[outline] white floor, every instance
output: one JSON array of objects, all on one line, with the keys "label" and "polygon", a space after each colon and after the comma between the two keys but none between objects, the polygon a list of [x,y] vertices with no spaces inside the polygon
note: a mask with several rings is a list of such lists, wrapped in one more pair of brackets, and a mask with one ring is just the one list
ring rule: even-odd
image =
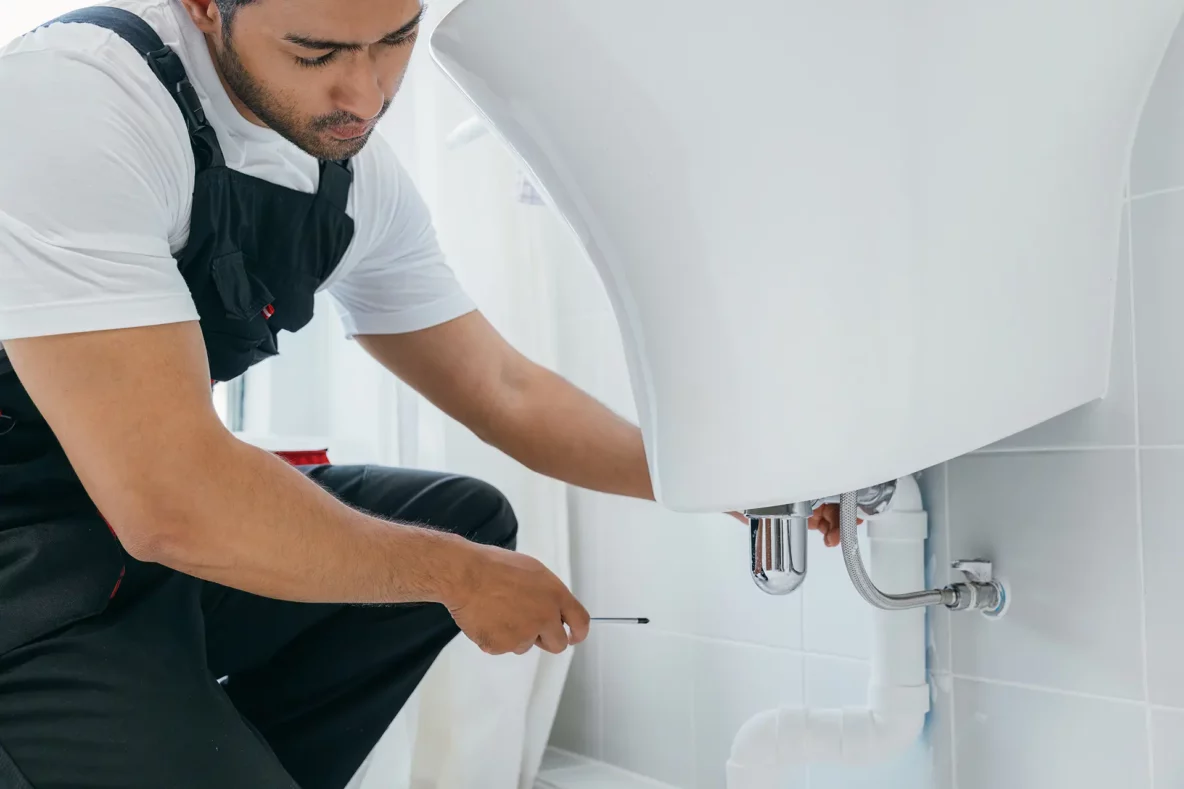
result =
[{"label": "white floor", "polygon": [[618,768],[558,749],[551,748],[546,752],[535,789],[678,789],[668,785]]}]

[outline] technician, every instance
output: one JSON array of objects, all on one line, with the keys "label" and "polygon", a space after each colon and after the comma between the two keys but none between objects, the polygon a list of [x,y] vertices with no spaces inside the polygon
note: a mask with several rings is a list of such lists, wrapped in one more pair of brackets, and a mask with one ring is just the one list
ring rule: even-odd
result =
[{"label": "technician", "polygon": [[[488,484],[461,476],[366,466],[294,465],[233,438],[213,411],[210,383],[231,380],[278,351],[284,335],[310,322],[315,292],[327,290],[340,306],[347,332],[380,363],[482,438],[532,469],[578,486],[638,498],[653,497],[639,429],[511,348],[476,310],[443,260],[426,207],[385,142],[370,137],[400,86],[420,26],[419,0],[120,0],[58,19],[0,49],[0,669],[0,788],[13,789],[343,789],[441,650],[460,631],[489,653],[560,652],[588,635],[589,615],[563,584],[537,561],[513,552],[517,522],[505,498]],[[834,513],[827,509],[814,523],[834,542]]]}]

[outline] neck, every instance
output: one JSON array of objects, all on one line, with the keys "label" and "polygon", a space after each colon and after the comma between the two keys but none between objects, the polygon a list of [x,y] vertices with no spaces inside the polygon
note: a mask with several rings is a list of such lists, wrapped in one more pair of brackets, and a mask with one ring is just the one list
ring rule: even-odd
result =
[{"label": "neck", "polygon": [[224,90],[238,112],[248,121],[254,125],[264,128],[268,128],[266,124],[243,102],[225,78],[220,62],[217,49],[212,36],[207,34],[205,36],[207,47],[213,67]]}]

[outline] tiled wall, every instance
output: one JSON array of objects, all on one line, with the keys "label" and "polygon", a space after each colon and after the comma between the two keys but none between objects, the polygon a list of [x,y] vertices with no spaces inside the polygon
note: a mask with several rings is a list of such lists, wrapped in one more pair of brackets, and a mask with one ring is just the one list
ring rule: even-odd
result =
[{"label": "tiled wall", "polygon": [[[1148,102],[1133,158],[1119,274],[1111,394],[1104,400],[923,474],[938,582],[946,582],[948,559],[987,554],[1013,586],[1014,606],[1002,621],[936,612],[930,628],[935,707],[923,743],[885,769],[860,772],[817,768],[786,777],[785,787],[921,787],[968,789],[1176,789],[1184,785],[1184,590],[1179,580],[1184,561],[1184,331],[1177,317],[1184,297],[1184,39],[1178,34]],[[723,517],[673,515],[646,504],[572,491],[571,506],[576,544],[576,588],[595,614],[653,616],[650,628],[601,627],[578,652],[554,735],[556,745],[609,761],[685,789],[720,789],[731,737],[747,715],[777,704],[861,704],[866,680],[867,609],[848,586],[839,554],[811,543],[811,574],[802,594],[786,598],[765,597],[745,577],[745,528]],[[615,325],[596,275],[573,254],[561,274],[564,372],[630,417],[634,415]]]}]

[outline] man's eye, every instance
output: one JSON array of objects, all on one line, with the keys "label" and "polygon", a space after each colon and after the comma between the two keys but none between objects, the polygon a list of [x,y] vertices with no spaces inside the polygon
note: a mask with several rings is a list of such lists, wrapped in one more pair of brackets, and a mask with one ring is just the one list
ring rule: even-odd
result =
[{"label": "man's eye", "polygon": [[338,54],[338,50],[333,50],[322,56],[315,58],[308,58],[296,57],[295,59],[298,65],[305,67],[312,68],[322,66],[327,64]]},{"label": "man's eye", "polygon": [[408,46],[414,44],[417,38],[418,33],[418,29],[410,32],[397,39],[390,39],[382,41],[381,44],[387,47],[395,48]]}]

